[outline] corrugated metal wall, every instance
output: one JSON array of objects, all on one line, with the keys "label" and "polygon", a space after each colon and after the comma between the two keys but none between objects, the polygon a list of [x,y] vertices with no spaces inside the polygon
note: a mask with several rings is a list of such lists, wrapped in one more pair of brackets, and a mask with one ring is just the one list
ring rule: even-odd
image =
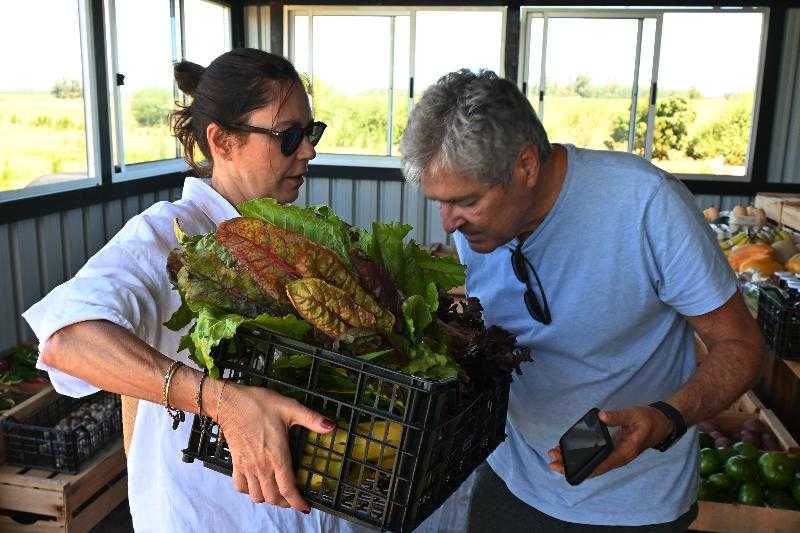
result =
[{"label": "corrugated metal wall", "polygon": [[158,201],[177,199],[180,195],[180,189],[172,189],[137,196],[6,224],[0,224],[0,350],[4,350],[21,342],[32,338],[32,333],[20,314],[53,288],[74,275],[87,259],[95,253],[123,226],[124,222]]},{"label": "corrugated metal wall", "polygon": [[[20,314],[53,288],[69,278],[121,228],[125,222],[157,201],[177,199],[180,195],[180,189],[171,189],[71,210],[31,219],[0,225],[0,334],[0,351],[33,337],[32,333]],[[413,238],[426,244],[441,242],[450,244],[449,236],[443,231],[435,204],[423,198],[418,187],[401,182],[387,181],[320,178],[310,178],[296,203],[300,205],[327,204],[347,221],[357,226],[367,227],[374,221],[397,221],[414,225]],[[737,204],[750,203],[749,197],[726,197],[704,195],[696,197],[700,209],[713,205],[727,209]]]}]

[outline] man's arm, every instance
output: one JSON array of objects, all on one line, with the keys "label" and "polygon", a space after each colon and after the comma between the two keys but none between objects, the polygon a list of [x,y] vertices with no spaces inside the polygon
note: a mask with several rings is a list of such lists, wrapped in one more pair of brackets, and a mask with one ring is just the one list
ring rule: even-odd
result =
[{"label": "man's arm", "polygon": [[703,363],[688,382],[666,401],[680,411],[689,426],[712,417],[728,407],[745,392],[757,384],[766,354],[763,338],[757,324],[747,309],[738,291],[722,307],[703,315],[686,318],[706,345],[708,352],[703,358]]},{"label": "man's arm", "polygon": [[[703,363],[685,384],[669,398],[664,399],[680,411],[689,426],[712,417],[729,406],[741,395],[757,383],[765,356],[765,346],[758,326],[747,310],[738,290],[727,302],[717,309],[703,315],[686,318],[710,350],[703,358]],[[620,427],[614,451],[592,474],[596,476],[629,463],[646,450],[662,442],[672,431],[672,423],[660,410],[647,406],[636,406],[627,409],[600,412],[600,417],[608,426]],[[550,468],[563,474],[563,460],[559,449],[555,448],[548,452],[552,460]]]}]

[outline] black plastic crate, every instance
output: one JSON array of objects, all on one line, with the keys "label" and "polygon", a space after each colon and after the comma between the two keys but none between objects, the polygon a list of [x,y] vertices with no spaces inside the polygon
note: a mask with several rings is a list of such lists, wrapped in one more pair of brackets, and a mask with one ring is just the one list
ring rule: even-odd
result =
[{"label": "black plastic crate", "polygon": [[759,291],[758,312],[757,319],[768,348],[778,357],[788,359],[800,359],[800,303],[796,308],[793,301],[785,301],[777,289],[761,287]]},{"label": "black plastic crate", "polygon": [[[101,450],[121,436],[121,401],[118,395],[102,391],[87,397],[77,399],[57,394],[56,399],[22,420],[11,418],[3,421],[3,428],[6,435],[6,461],[10,464],[67,473],[75,474]],[[60,421],[69,416],[73,419],[69,422],[58,427]],[[88,408],[93,405],[98,407],[92,411]]]},{"label": "black plastic crate", "polygon": [[[338,427],[329,434],[319,435],[301,427],[293,427],[289,434],[294,467],[301,493],[314,507],[366,526],[389,531],[411,531],[440,506],[504,439],[510,381],[477,391],[464,388],[458,381],[427,381],[261,330],[241,328],[233,340],[219,346],[215,355],[223,377],[239,383],[267,387],[291,397],[337,421]],[[220,438],[218,426],[209,418],[195,416],[188,446],[184,451],[184,461],[201,460],[205,466],[228,475],[232,473],[231,459],[224,437]],[[335,394],[327,393],[333,386],[338,386]]]}]

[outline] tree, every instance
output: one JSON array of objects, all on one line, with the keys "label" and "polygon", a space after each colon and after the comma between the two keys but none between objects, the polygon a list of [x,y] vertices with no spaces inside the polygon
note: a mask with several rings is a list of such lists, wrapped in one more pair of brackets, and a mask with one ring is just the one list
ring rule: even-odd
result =
[{"label": "tree", "polygon": [[579,74],[576,78],[572,85],[572,89],[574,93],[581,97],[590,97],[592,92],[591,81],[590,77],[583,74]]},{"label": "tree", "polygon": [[[683,150],[687,142],[688,127],[695,119],[696,113],[689,108],[687,100],[680,96],[672,96],[659,101],[656,107],[654,135],[652,157],[656,159],[669,159],[669,150]],[[644,151],[647,127],[647,116],[648,108],[645,101],[639,101],[634,136],[634,149],[640,153]],[[616,143],[627,143],[629,131],[629,115],[620,114],[614,118],[610,138],[605,144],[612,149]]]},{"label": "tree", "polygon": [[706,127],[690,140],[686,149],[686,155],[694,159],[706,159],[721,155],[727,165],[744,165],[747,153],[747,145],[751,124],[751,114],[752,100],[742,99],[729,106],[716,121]]},{"label": "tree", "polygon": [[82,90],[81,83],[76,80],[69,80],[63,79],[55,82],[51,90],[51,94],[55,97],[64,99],[71,98],[78,98],[82,97]]},{"label": "tree", "polygon": [[150,127],[154,126],[165,125],[168,123],[169,115],[174,107],[174,103],[172,95],[168,90],[154,87],[143,89],[133,94],[131,101],[131,110],[134,118],[140,126]]}]

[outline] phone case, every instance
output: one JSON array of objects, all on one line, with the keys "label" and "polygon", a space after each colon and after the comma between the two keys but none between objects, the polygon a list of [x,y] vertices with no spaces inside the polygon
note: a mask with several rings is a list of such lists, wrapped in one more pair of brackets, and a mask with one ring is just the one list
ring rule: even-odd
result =
[{"label": "phone case", "polygon": [[[606,443],[595,455],[592,459],[575,472],[567,473],[565,468],[565,477],[567,482],[571,485],[575,486],[579,484],[587,478],[599,464],[603,462],[612,452],[614,448],[613,442],[607,427],[602,421],[599,421],[602,434]],[[571,428],[582,420],[591,413],[594,413],[596,417],[600,409],[592,408],[575,423]],[[563,442],[566,432],[559,441],[561,449],[565,449]]]}]

